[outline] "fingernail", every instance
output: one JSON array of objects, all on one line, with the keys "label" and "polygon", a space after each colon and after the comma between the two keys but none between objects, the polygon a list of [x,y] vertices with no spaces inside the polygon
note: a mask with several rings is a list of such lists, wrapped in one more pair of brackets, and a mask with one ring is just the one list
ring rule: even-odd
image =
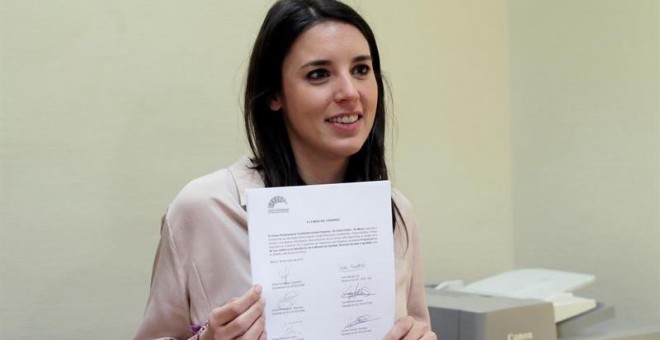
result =
[{"label": "fingernail", "polygon": [[261,285],[257,284],[253,287],[255,288],[255,292],[259,294],[261,294],[262,290],[262,289]]}]

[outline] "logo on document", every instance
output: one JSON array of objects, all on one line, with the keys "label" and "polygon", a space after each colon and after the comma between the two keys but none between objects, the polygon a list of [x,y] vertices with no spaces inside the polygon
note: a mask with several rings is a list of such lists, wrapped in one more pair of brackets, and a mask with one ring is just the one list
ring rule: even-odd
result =
[{"label": "logo on document", "polygon": [[271,198],[268,204],[268,213],[270,214],[283,213],[289,213],[288,204],[286,200],[283,196],[273,196],[275,197]]}]

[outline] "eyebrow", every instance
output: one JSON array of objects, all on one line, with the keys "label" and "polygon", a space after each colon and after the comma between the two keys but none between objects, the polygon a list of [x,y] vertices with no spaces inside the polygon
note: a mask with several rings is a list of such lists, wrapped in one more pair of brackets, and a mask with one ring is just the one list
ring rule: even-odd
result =
[{"label": "eyebrow", "polygon": [[[313,60],[302,65],[301,68],[305,68],[311,66],[323,66],[330,65],[331,61],[329,60],[322,59],[318,60]],[[371,61],[372,57],[369,55],[360,55],[355,57],[352,61],[353,63],[358,62]]]}]

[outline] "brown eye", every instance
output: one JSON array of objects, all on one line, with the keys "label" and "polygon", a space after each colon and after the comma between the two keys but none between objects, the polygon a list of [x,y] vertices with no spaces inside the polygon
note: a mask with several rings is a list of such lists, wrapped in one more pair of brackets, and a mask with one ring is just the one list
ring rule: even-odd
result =
[{"label": "brown eye", "polygon": [[371,70],[370,66],[369,66],[365,64],[361,64],[354,67],[353,72],[354,75],[363,76],[368,75]]},{"label": "brown eye", "polygon": [[317,69],[309,72],[306,77],[310,80],[313,81],[320,81],[329,76],[329,72],[327,70],[323,69]]}]

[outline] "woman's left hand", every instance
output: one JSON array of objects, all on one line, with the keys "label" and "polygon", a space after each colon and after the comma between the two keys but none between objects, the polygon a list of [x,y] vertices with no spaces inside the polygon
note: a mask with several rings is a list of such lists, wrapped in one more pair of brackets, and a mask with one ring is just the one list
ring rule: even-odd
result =
[{"label": "woman's left hand", "polygon": [[431,331],[430,327],[427,323],[415,320],[413,317],[407,316],[398,320],[393,326],[383,340],[437,340],[437,337],[435,333]]}]

